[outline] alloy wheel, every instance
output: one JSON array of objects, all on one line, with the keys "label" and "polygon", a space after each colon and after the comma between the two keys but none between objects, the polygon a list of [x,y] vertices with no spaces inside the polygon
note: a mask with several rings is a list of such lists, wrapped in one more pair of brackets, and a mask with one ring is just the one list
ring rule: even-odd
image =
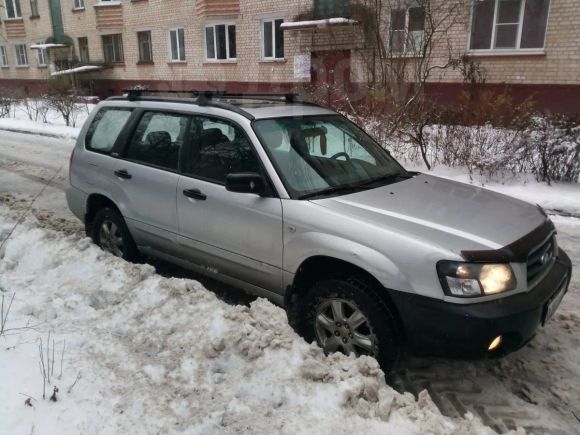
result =
[{"label": "alloy wheel", "polygon": [[353,353],[357,356],[366,355],[373,356],[377,356],[377,341],[370,322],[363,312],[352,302],[343,299],[333,298],[324,300],[318,307],[316,312],[315,327],[316,337],[319,344],[326,353],[340,351],[347,355]]},{"label": "alloy wheel", "polygon": [[112,221],[107,219],[103,221],[100,228],[99,237],[100,245],[102,249],[118,257],[123,257],[124,251],[124,243],[121,231],[117,224]]}]

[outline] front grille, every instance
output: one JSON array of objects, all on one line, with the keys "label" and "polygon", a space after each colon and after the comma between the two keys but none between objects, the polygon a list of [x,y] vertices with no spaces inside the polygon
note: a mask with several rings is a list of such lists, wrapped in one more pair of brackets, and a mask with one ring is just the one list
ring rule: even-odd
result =
[{"label": "front grille", "polygon": [[552,235],[549,239],[536,249],[528,256],[527,265],[527,277],[528,287],[530,287],[543,277],[543,276],[553,264],[553,261],[557,254],[557,244],[555,235]]}]

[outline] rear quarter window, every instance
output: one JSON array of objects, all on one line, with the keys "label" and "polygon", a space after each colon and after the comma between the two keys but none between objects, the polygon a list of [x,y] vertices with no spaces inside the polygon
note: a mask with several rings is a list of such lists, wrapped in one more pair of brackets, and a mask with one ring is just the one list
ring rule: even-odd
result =
[{"label": "rear quarter window", "polygon": [[85,145],[88,150],[104,153],[110,153],[120,133],[123,129],[132,112],[132,109],[126,108],[105,107],[98,112],[88,130],[85,141]]}]

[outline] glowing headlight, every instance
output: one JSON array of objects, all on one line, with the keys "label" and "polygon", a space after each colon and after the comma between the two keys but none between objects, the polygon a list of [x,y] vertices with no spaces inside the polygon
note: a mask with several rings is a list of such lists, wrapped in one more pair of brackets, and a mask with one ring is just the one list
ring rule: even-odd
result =
[{"label": "glowing headlight", "polygon": [[437,268],[443,288],[448,295],[459,297],[473,297],[496,294],[508,291],[516,288],[516,280],[512,268],[507,264],[488,264],[466,263],[447,261],[442,261],[437,264]]}]

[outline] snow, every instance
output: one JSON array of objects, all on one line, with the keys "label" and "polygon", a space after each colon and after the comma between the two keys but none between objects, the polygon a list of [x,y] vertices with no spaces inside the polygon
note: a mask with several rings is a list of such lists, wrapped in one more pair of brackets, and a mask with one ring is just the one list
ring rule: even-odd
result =
[{"label": "snow", "polygon": [[[444,418],[425,391],[416,399],[408,393],[402,395],[386,385],[377,363],[371,358],[348,358],[339,354],[326,357],[318,347],[305,343],[289,326],[283,310],[260,298],[248,306],[228,305],[195,281],[158,276],[152,266],[130,264],[100,251],[88,239],[39,228],[38,223],[30,218],[7,242],[0,257],[0,285],[6,297],[15,296],[4,335],[0,339],[0,383],[3,387],[3,398],[0,404],[0,432],[14,434],[34,433],[53,434],[98,433],[320,433],[397,433],[408,434],[495,433],[470,414],[463,419]],[[54,348],[54,373],[47,389],[47,399],[42,400],[42,378],[39,371],[39,341],[50,344],[49,361]],[[17,216],[5,207],[0,207],[0,233],[5,236]],[[47,400],[57,385],[57,403]],[[24,405],[28,396],[32,406]]]},{"label": "snow", "polygon": [[304,29],[313,28],[324,28],[332,26],[351,25],[358,24],[358,21],[352,19],[340,18],[331,18],[329,19],[315,20],[305,21],[289,22],[285,22],[281,24],[281,29],[284,30]]},{"label": "snow", "polygon": [[69,46],[64,44],[59,44],[49,43],[47,44],[34,44],[29,47],[32,49],[36,49],[43,50],[41,49],[60,48],[64,48]]},{"label": "snow", "polygon": [[50,74],[52,76],[68,75],[70,74],[86,72],[101,70],[102,68],[101,66],[91,65],[84,65],[86,66],[82,66],[70,69],[57,71]]},{"label": "snow", "polygon": [[32,134],[58,138],[63,138],[76,140],[84,122],[91,112],[95,105],[94,103],[79,104],[76,116],[73,121],[75,126],[73,127],[66,126],[62,116],[56,111],[52,109],[46,108],[46,122],[40,122],[42,117],[39,113],[37,116],[37,121],[34,120],[35,116],[34,111],[30,110],[33,120],[31,120],[25,103],[20,103],[11,110],[10,117],[4,118],[0,118],[0,130],[28,133]]}]

